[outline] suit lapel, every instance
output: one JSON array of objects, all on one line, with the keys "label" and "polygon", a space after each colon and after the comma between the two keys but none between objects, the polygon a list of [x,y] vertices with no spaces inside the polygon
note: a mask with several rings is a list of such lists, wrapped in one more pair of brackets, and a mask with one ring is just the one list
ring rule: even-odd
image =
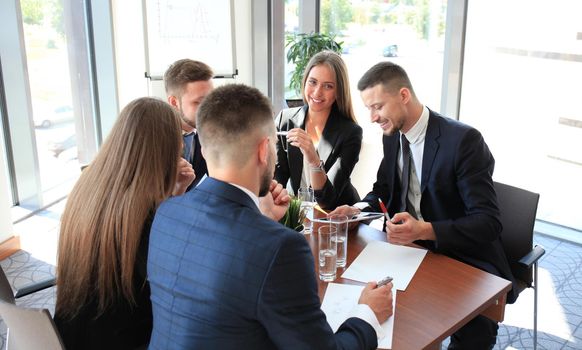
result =
[{"label": "suit lapel", "polygon": [[439,147],[438,139],[440,135],[440,131],[439,127],[438,120],[434,115],[432,111],[429,110],[430,114],[425,138],[424,152],[422,166],[421,192],[423,192],[427,185],[435,158]]},{"label": "suit lapel", "polygon": [[[291,183],[292,183],[294,192],[297,193],[301,182],[301,176],[303,169],[303,156],[299,148],[289,145],[288,150],[288,155]],[[304,107],[298,109],[296,113],[290,117],[291,124],[290,128],[298,127],[304,129],[306,129],[304,125],[307,106],[302,106]]]},{"label": "suit lapel", "polygon": [[[337,143],[337,140],[339,136],[339,132],[338,132],[341,127],[341,121],[334,110],[332,110],[324,128],[317,150],[319,156],[321,160],[327,161],[334,148]],[[327,169],[327,167],[324,168]]]},{"label": "suit lapel", "polygon": [[388,208],[392,208],[395,204],[397,206],[393,208],[399,207],[399,203],[395,203],[399,197],[400,189],[397,173],[397,169],[399,148],[399,133],[395,133],[395,135],[383,137],[384,153],[384,165],[386,169],[387,182],[391,195],[388,199]]}]

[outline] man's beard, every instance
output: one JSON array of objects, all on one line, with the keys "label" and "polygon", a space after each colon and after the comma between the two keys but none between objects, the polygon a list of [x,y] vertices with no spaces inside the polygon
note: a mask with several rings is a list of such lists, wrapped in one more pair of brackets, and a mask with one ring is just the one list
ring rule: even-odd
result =
[{"label": "man's beard", "polygon": [[263,197],[269,193],[270,187],[272,181],[273,175],[273,166],[272,168],[273,157],[269,156],[268,163],[268,165],[265,171],[262,175],[261,180],[259,191],[259,197]]},{"label": "man's beard", "polygon": [[180,97],[179,102],[179,112],[182,122],[188,125],[193,128],[196,128],[196,124],[195,121],[191,121],[187,119],[184,113],[183,114],[182,101]]}]

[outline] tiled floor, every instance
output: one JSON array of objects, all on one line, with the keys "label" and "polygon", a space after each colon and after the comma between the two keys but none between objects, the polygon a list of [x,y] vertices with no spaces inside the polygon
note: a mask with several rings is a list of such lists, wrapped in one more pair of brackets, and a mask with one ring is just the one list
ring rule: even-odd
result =
[{"label": "tiled floor", "polygon": [[[534,238],[536,244],[542,245],[547,251],[540,261],[539,272],[538,349],[582,349],[582,245],[540,234],[536,234]],[[22,246],[27,251],[18,253],[0,263],[13,285],[17,287],[23,283],[54,273],[59,214],[64,206],[64,201],[35,216],[15,225],[15,231],[21,235]],[[500,326],[496,349],[533,349],[533,289],[528,289],[522,293],[515,304],[507,306],[505,320]],[[49,289],[20,299],[16,302],[22,305],[47,308],[53,313],[55,288]],[[4,348],[5,328],[0,321],[0,348]],[[444,341],[443,350],[448,342]]]}]

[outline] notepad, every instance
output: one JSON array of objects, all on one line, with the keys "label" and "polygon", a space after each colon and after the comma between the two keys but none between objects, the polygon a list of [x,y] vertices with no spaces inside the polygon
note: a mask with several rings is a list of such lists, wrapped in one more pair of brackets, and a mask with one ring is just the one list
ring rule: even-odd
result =
[{"label": "notepad", "polygon": [[[349,318],[350,311],[357,305],[359,298],[364,286],[351,285],[345,284],[329,283],[327,287],[326,292],[321,307],[325,314],[328,322],[334,332]],[[391,349],[392,344],[394,321],[394,315],[385,322],[380,325],[384,331],[384,337],[378,340],[378,347],[382,349]],[[393,308],[395,314],[396,311],[396,291],[393,289]]]},{"label": "notepad", "polygon": [[423,249],[401,246],[379,241],[373,241],[368,244],[340,277],[366,283],[370,281],[378,281],[388,275],[394,278],[394,287],[399,290],[405,290],[425,256],[427,251]]}]

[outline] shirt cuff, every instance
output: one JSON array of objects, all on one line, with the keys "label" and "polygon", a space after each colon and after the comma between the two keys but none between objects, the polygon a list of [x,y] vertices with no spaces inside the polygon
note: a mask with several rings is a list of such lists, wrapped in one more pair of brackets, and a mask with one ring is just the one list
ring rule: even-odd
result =
[{"label": "shirt cuff", "polygon": [[370,207],[369,203],[365,202],[358,202],[354,204],[353,203],[353,208],[354,207],[361,210],[361,211],[368,207]]},{"label": "shirt cuff", "polygon": [[368,305],[364,304],[357,304],[351,311],[349,317],[356,317],[366,322],[372,326],[377,334],[377,338],[380,339],[384,338],[385,332],[381,326],[377,318],[374,313]]}]

